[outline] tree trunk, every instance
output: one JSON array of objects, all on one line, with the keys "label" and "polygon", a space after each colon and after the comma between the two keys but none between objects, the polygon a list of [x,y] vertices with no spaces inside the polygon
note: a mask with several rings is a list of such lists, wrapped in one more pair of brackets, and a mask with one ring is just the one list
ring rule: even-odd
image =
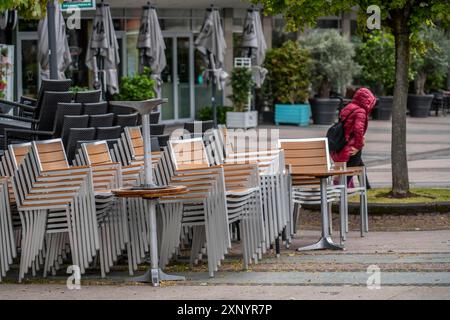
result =
[{"label": "tree trunk", "polygon": [[407,24],[407,16],[406,18],[403,11],[393,17],[393,28],[395,39],[395,45],[396,75],[394,90],[392,117],[392,135],[391,152],[392,174],[392,192],[394,197],[406,197],[409,191],[409,182],[406,143],[406,116],[408,89],[409,82],[408,77],[410,54],[410,33]]},{"label": "tree trunk", "polygon": [[323,80],[320,86],[319,91],[319,98],[323,98],[326,99],[330,97],[330,85],[328,81],[329,80]]},{"label": "tree trunk", "polygon": [[419,95],[425,95],[425,85],[427,78],[427,74],[424,72],[420,72],[416,77],[415,82],[415,86],[416,94]]}]

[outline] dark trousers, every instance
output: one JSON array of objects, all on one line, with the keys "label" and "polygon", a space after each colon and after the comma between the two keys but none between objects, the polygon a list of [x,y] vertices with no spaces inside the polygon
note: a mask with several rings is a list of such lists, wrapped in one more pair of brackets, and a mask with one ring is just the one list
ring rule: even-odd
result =
[{"label": "dark trousers", "polygon": [[[347,167],[353,167],[364,166],[364,164],[362,158],[362,150],[359,151],[359,152],[352,156],[351,156],[349,160],[346,164]],[[367,189],[371,189],[371,187],[369,183],[367,175],[366,176],[366,187]],[[348,177],[347,178],[347,184],[349,183],[352,177],[350,176]]]}]

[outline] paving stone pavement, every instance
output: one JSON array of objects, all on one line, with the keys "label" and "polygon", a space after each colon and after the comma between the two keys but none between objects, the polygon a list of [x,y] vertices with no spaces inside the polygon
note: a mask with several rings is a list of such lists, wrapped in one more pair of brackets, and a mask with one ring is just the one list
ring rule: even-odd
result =
[{"label": "paving stone pavement", "polygon": [[[182,274],[187,277],[187,281],[166,283],[160,288],[130,282],[124,268],[109,275],[107,280],[99,279],[98,273],[82,276],[82,290],[70,290],[64,285],[68,276],[63,273],[37,284],[30,282],[19,285],[11,278],[0,286],[0,300],[7,299],[450,299],[450,233],[448,230],[397,232],[371,232],[362,239],[357,232],[350,232],[345,251],[296,252],[296,248],[315,241],[319,235],[318,231],[300,231],[289,248],[283,248],[281,257],[277,258],[273,252],[269,252],[259,264],[251,266],[248,271],[243,271],[241,257],[238,250],[233,251],[214,278],[209,278],[205,264],[180,272],[180,264],[168,268],[168,272]],[[369,278],[379,268],[380,289],[369,289],[367,285]]]}]

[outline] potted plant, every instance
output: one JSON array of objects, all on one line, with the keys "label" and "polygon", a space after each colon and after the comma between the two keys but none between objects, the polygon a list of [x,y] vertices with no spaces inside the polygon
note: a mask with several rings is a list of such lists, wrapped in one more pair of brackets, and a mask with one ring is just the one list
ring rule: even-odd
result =
[{"label": "potted plant", "polygon": [[353,59],[355,52],[353,44],[335,30],[330,30],[325,31],[321,30],[314,31],[305,37],[301,42],[312,52],[313,63],[311,75],[313,87],[316,96],[310,100],[313,120],[315,124],[330,124],[335,121],[336,111],[340,101],[339,99],[330,99],[330,91],[343,92],[344,88],[352,82],[353,77],[359,73],[360,67]]},{"label": "potted plant", "polygon": [[123,77],[121,80],[119,93],[114,96],[114,100],[119,101],[138,101],[150,99],[156,97],[155,88],[156,81],[151,77],[151,69],[146,66],[141,74],[136,74],[131,77]]},{"label": "potted plant", "polygon": [[226,112],[226,123],[228,128],[247,128],[256,127],[258,115],[257,111],[249,111],[251,95],[251,89],[254,83],[252,77],[252,73],[250,68],[236,67],[232,70],[230,83],[232,88],[232,93],[229,97],[233,104],[234,111]]},{"label": "potted plant", "polygon": [[386,120],[390,120],[392,113],[393,95],[392,97],[395,80],[395,51],[394,36],[390,34],[379,31],[373,31],[364,41],[360,43],[356,50],[357,53],[355,59],[362,67],[359,79],[362,85],[369,87],[378,96],[378,102],[371,114],[373,119]]},{"label": "potted plant", "polygon": [[275,122],[278,126],[281,123],[292,123],[300,125],[308,125],[310,121],[310,107],[307,103],[310,84],[309,78],[312,61],[308,50],[301,47],[298,42],[290,41],[286,41],[281,48],[272,49],[267,52],[264,65],[268,72],[266,79],[264,88],[266,97],[271,97],[275,105]]},{"label": "potted plant", "polygon": [[430,110],[432,101],[434,96],[432,94],[428,95],[424,92],[427,79],[434,77],[444,77],[448,71],[450,55],[450,42],[443,31],[435,28],[426,27],[419,34],[419,39],[417,45],[417,52],[411,56],[412,66],[415,72],[414,83],[415,94],[408,94],[408,107],[411,117],[428,117]]}]

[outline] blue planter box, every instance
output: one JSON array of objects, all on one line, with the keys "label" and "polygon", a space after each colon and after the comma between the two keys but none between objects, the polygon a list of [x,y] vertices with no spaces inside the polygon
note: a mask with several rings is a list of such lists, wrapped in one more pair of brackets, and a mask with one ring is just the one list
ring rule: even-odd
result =
[{"label": "blue planter box", "polygon": [[275,124],[278,125],[281,123],[285,123],[296,124],[300,126],[308,126],[310,122],[311,113],[311,109],[309,104],[299,104],[291,105],[279,104],[275,104]]}]

